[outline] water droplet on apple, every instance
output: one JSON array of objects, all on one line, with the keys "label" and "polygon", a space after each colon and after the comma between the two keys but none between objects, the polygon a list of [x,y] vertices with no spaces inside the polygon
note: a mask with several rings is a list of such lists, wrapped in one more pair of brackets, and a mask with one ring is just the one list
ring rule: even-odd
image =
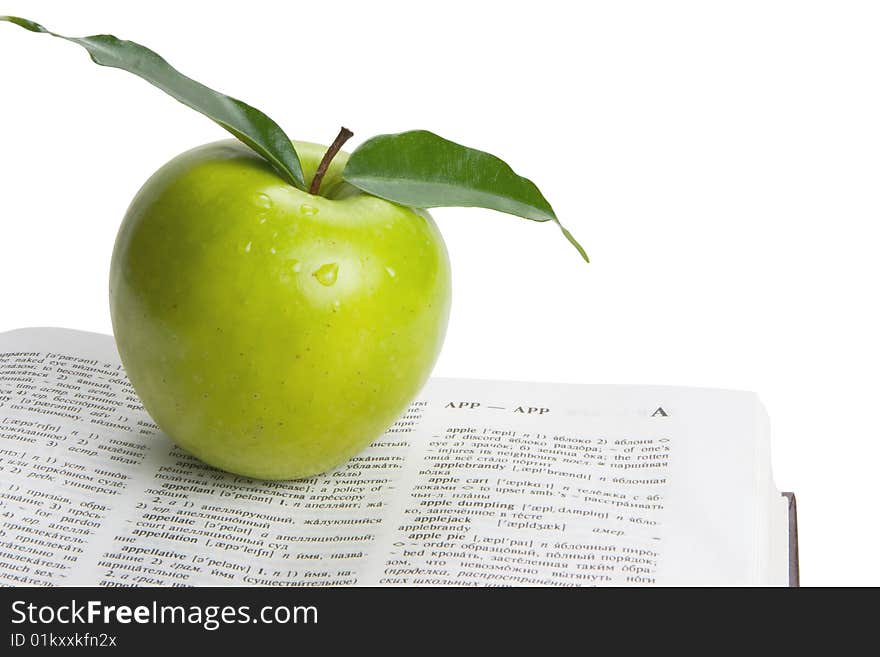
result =
[{"label": "water droplet on apple", "polygon": [[258,206],[264,208],[268,209],[272,207],[273,203],[269,196],[263,193],[259,193],[256,197],[255,201]]},{"label": "water droplet on apple", "polygon": [[302,263],[301,263],[297,260],[292,260],[290,264],[290,268],[292,272],[297,273],[301,271],[302,267]]},{"label": "water droplet on apple", "polygon": [[340,308],[341,304],[339,300],[334,300],[333,305],[334,309],[334,313],[335,312]]},{"label": "water droplet on apple", "polygon": [[327,286],[331,286],[336,282],[338,274],[338,263],[329,263],[324,265],[323,265],[316,270],[312,274],[320,284]]},{"label": "water droplet on apple", "polygon": [[259,223],[261,225],[265,224],[267,222],[267,218],[264,216],[260,216]]},{"label": "water droplet on apple", "polygon": [[275,247],[271,247],[270,250],[269,248],[270,254],[276,254],[276,250]]},{"label": "water droplet on apple", "polygon": [[391,267],[389,266],[384,268],[389,277],[394,278],[397,276],[396,271]]},{"label": "water droplet on apple", "polygon": [[300,207],[300,212],[305,216],[313,216],[319,213],[319,209],[313,206],[306,204],[302,204]]},{"label": "water droplet on apple", "polygon": [[244,245],[243,250],[245,253],[249,253],[251,251],[252,247],[252,242],[249,241]]}]

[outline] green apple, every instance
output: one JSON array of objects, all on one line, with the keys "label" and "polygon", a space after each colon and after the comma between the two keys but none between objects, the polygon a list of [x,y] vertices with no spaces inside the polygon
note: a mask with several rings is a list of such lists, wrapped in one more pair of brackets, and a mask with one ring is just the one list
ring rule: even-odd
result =
[{"label": "green apple", "polygon": [[[110,303],[113,328],[122,362],[135,390],[157,425],[183,448],[213,466],[245,476],[269,479],[301,478],[323,472],[345,461],[380,435],[401,414],[425,382],[440,351],[447,325],[451,291],[450,268],[445,244],[430,214],[361,192],[340,178],[348,155],[340,152],[329,166],[317,195],[287,184],[264,158],[232,139],[196,148],[171,160],[148,180],[127,210],[115,244],[110,273]],[[327,148],[310,143],[295,143],[306,180],[310,180]]]},{"label": "green apple", "polygon": [[238,139],[198,147],[170,161],[145,184],[132,203],[119,230],[111,264],[110,307],[117,346],[131,383],[153,420],[180,446],[217,468],[256,478],[285,479],[306,477],[337,466],[376,438],[401,414],[425,382],[441,349],[450,305],[450,266],[442,236],[425,208],[456,206],[487,208],[534,221],[554,223],[586,262],[589,258],[535,184],[494,155],[458,144],[423,129],[376,136],[360,144],[350,156],[338,150],[352,134],[344,127],[329,148],[291,141],[275,121],[254,107],[186,77],[150,48],[106,34],[67,38],[23,17],[0,16],[0,21],[82,46],[96,64],[128,71],[209,118]]}]

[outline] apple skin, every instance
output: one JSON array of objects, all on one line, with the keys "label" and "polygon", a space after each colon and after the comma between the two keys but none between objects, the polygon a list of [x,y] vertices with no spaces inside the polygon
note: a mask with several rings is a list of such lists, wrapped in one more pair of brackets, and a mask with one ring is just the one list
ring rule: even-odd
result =
[{"label": "apple skin", "polygon": [[[264,479],[298,479],[329,470],[363,449],[395,421],[423,386],[441,349],[447,326],[451,294],[450,264],[442,236],[428,213],[366,195],[340,179],[347,155],[340,152],[329,167],[318,196],[301,191],[284,182],[265,160],[232,139],[186,151],[162,167],[144,184],[126,213],[115,244],[110,273],[110,309],[117,346],[128,377],[151,417],[179,446],[213,466],[239,475]],[[307,182],[327,148],[296,142]]]}]

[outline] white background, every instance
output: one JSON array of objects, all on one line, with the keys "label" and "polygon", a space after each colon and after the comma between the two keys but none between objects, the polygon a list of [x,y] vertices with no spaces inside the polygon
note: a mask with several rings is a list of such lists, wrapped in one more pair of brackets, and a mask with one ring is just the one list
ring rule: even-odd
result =
[{"label": "white background", "polygon": [[[880,425],[878,283],[880,279],[880,5],[869,2],[475,2],[160,2],[7,0],[0,11],[31,17],[64,34],[81,35],[108,32],[152,46],[188,75],[265,110],[294,138],[328,143],[343,123],[356,132],[351,147],[373,134],[423,128],[499,155],[536,182],[594,259],[587,267],[554,227],[480,210],[435,210],[453,260],[454,302],[449,334],[435,374],[447,376],[599,383],[652,383],[741,388],[759,392],[773,420],[773,461],[778,486],[799,494],[803,584],[880,584],[876,561]],[[226,136],[217,126],[126,73],[95,67],[77,46],[1,24],[0,126],[0,331],[37,324],[110,332],[106,275],[116,228],[133,194],[155,169],[182,150]]]}]

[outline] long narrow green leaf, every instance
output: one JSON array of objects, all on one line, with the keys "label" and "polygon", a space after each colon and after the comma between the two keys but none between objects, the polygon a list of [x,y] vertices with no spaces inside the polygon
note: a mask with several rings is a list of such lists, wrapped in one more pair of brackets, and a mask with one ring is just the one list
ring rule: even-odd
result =
[{"label": "long narrow green leaf", "polygon": [[57,34],[30,20],[11,16],[0,16],[0,21],[10,22],[30,31],[48,34],[85,47],[95,64],[125,70],[151,83],[185,105],[207,116],[268,160],[288,182],[301,189],[306,187],[300,161],[292,143],[275,121],[257,109],[243,102],[215,91],[183,75],[155,52],[134,42],[122,40],[110,35],[98,35],[80,38],[72,38]]},{"label": "long narrow green leaf", "polygon": [[365,142],[352,153],[343,172],[343,178],[351,184],[371,194],[405,205],[423,208],[458,206],[488,208],[540,222],[551,221],[557,223],[565,236],[588,263],[588,255],[567,229],[561,225],[552,208],[534,183],[518,175],[502,160],[491,154],[462,146],[426,131],[411,131],[397,134],[377,136]]}]

